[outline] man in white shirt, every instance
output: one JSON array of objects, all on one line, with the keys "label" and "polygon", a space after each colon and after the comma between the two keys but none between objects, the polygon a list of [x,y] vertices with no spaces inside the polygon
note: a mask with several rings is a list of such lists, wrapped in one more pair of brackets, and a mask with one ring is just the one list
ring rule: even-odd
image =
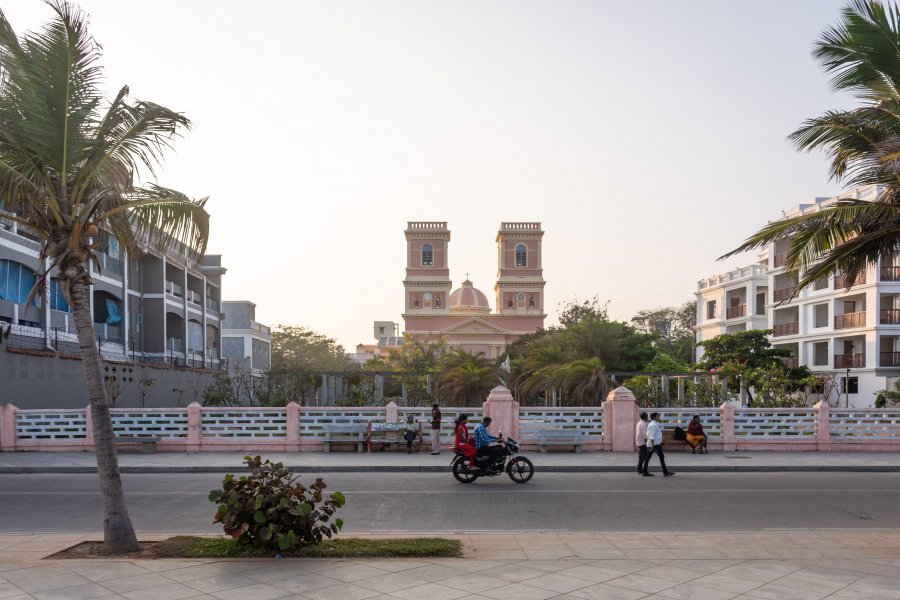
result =
[{"label": "man in white shirt", "polygon": [[637,473],[642,474],[647,472],[647,466],[650,454],[647,445],[648,415],[645,411],[640,414],[640,419],[636,425],[635,434],[635,444],[638,448],[639,452],[639,459],[637,467]]},{"label": "man in white shirt", "polygon": [[644,476],[653,476],[648,472],[647,467],[654,451],[658,455],[664,476],[670,476],[676,474],[668,470],[665,463],[662,447],[662,428],[658,421],[659,413],[652,413],[650,416],[650,422],[647,428],[647,441],[648,453],[647,464],[643,473]]}]

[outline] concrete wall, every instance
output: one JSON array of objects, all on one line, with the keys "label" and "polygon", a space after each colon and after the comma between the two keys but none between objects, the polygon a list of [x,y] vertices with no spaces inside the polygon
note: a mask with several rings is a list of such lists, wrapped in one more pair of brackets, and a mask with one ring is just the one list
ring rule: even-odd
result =
[{"label": "concrete wall", "polygon": [[[82,361],[52,357],[27,355],[9,352],[0,349],[0,379],[3,383],[0,401],[11,403],[21,408],[84,408],[88,403]],[[106,388],[120,393],[115,403],[115,407],[168,407],[185,406],[195,401],[202,403],[204,390],[213,382],[214,376],[205,372],[125,365],[118,363],[104,362],[104,375],[114,379]]]}]

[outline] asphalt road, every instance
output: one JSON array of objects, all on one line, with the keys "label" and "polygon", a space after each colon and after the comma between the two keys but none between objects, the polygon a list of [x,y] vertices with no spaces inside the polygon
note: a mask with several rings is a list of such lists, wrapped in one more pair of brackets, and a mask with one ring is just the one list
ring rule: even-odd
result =
[{"label": "asphalt road", "polygon": [[[448,474],[384,473],[339,473],[322,475],[331,489],[344,492],[349,502],[341,512],[347,531],[419,531],[550,530],[587,531],[660,531],[843,528],[900,528],[897,500],[900,495],[900,473],[683,473],[671,478],[645,478],[630,474],[537,474],[529,484],[517,485],[504,476],[462,486]],[[95,532],[101,529],[100,499],[96,474],[53,474],[0,475],[0,532]],[[139,532],[216,532],[222,530],[210,524],[214,507],[206,497],[221,481],[221,474],[133,474],[124,476],[129,511]]]}]

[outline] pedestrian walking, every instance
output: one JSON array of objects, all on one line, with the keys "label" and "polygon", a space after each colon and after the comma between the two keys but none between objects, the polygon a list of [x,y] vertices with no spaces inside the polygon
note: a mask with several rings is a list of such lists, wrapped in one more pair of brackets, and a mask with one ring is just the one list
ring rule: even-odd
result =
[{"label": "pedestrian walking", "polygon": [[650,452],[647,444],[648,438],[647,434],[649,418],[647,412],[640,412],[640,419],[636,425],[635,436],[635,444],[638,448],[639,454],[639,458],[637,468],[637,472],[639,475],[647,472],[647,468]]},{"label": "pedestrian walking", "polygon": [[432,405],[431,426],[431,455],[440,455],[440,435],[442,415],[437,402]]},{"label": "pedestrian walking", "polygon": [[676,474],[668,470],[665,461],[664,453],[662,447],[662,428],[658,421],[659,413],[652,413],[650,416],[650,421],[647,427],[647,446],[649,450],[647,460],[644,467],[643,476],[654,476],[647,469],[649,465],[649,460],[655,452],[659,458],[663,473],[666,477]]}]

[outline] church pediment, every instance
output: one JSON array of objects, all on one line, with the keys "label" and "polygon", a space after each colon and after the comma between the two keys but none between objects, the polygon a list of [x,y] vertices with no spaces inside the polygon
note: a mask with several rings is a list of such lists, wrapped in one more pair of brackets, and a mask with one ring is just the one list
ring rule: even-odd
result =
[{"label": "church pediment", "polygon": [[506,334],[510,332],[503,328],[477,318],[472,318],[447,328],[440,332],[443,334]]}]

